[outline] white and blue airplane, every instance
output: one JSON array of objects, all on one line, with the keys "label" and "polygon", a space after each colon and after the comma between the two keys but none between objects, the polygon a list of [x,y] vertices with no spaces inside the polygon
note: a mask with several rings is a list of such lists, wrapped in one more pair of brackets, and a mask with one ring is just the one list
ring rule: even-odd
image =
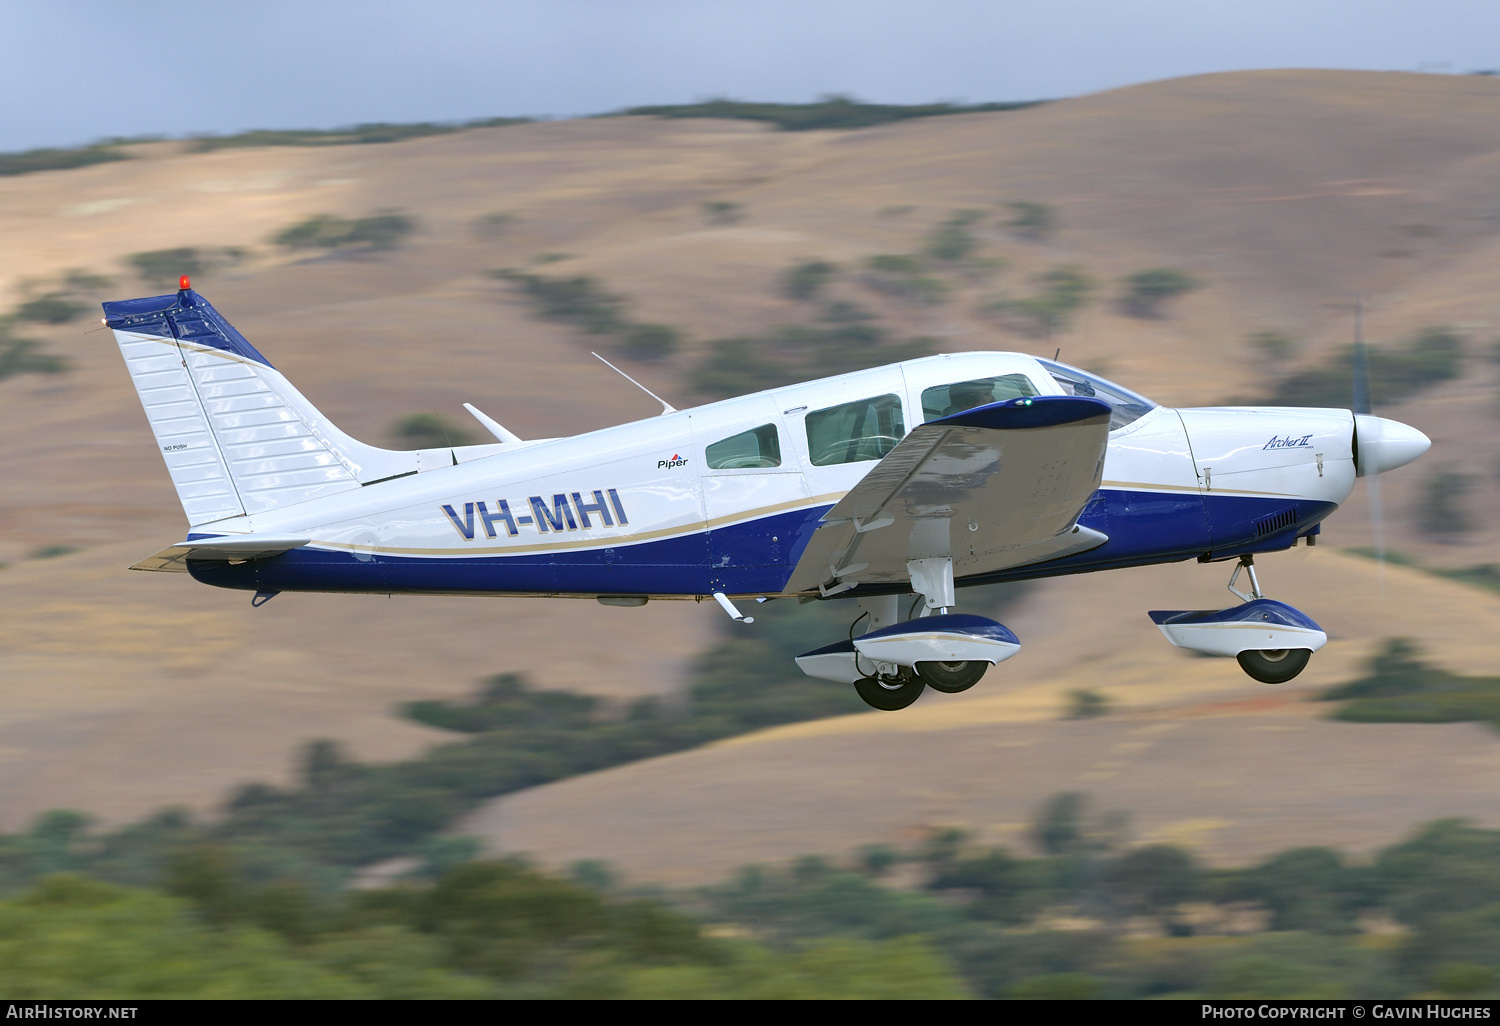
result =
[{"label": "white and blue airplane", "polygon": [[[808,675],[852,685],[876,709],[903,709],[926,689],[961,692],[1020,647],[1015,635],[993,619],[955,612],[957,588],[1176,561],[1238,561],[1228,587],[1243,601],[1227,610],[1150,612],[1173,645],[1236,658],[1251,677],[1272,684],[1292,679],[1327,637],[1308,615],[1261,594],[1253,556],[1315,542],[1322,521],[1350,495],[1356,479],[1410,463],[1431,445],[1425,434],[1398,422],[1340,409],[1264,408],[1170,409],[1077,367],[1017,353],[979,352],[934,356],[769,390],[658,416],[573,437],[523,440],[467,403],[495,443],[394,452],[357,441],[332,424],[183,278],[178,293],[104,304],[105,324],[112,327],[190,525],[186,536],[133,568],[187,573],[210,585],[253,592],[256,606],[282,591],[583,597],[618,606],[712,597],[733,618],[750,624],[735,603],[779,598],[852,600],[850,637],[797,659]],[[1248,569],[1249,593],[1233,584]]]}]

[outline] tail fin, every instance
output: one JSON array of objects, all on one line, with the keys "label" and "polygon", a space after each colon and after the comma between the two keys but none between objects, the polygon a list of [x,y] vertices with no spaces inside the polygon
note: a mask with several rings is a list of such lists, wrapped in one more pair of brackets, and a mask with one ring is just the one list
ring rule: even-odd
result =
[{"label": "tail fin", "polygon": [[263,356],[202,297],[187,287],[174,295],[104,303],[105,321],[116,337],[191,526],[196,526],[232,517],[268,511],[418,470],[419,453],[386,450],[363,444],[339,430],[289,383]]}]

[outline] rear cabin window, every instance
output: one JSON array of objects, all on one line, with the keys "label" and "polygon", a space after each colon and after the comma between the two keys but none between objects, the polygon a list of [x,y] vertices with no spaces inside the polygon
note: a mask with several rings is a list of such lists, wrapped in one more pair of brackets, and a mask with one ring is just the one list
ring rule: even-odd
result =
[{"label": "rear cabin window", "polygon": [[781,454],[777,429],[774,425],[767,424],[726,438],[706,446],[707,468],[718,470],[729,469],[772,468],[781,466]]},{"label": "rear cabin window", "polygon": [[921,394],[924,422],[958,413],[980,406],[1021,397],[1038,396],[1037,388],[1025,374],[1014,373],[1001,376],[969,380],[925,389]]},{"label": "rear cabin window", "polygon": [[807,414],[805,420],[811,464],[825,466],[880,459],[892,450],[905,435],[904,422],[900,398],[894,393],[844,404]]}]

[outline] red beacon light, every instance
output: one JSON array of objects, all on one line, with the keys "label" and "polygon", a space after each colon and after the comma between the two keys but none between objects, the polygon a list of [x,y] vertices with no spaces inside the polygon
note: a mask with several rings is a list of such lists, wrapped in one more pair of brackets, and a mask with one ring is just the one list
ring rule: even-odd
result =
[{"label": "red beacon light", "polygon": [[190,279],[188,275],[181,275],[179,281],[179,289],[182,291],[188,291],[191,287]]}]

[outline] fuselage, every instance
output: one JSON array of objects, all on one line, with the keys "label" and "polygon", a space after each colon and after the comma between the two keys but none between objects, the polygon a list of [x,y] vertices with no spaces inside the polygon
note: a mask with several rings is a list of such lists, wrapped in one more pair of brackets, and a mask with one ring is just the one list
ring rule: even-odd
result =
[{"label": "fuselage", "polygon": [[991,381],[991,396],[1091,394],[1115,408],[1101,485],[1077,521],[1109,537],[1106,543],[1085,553],[960,579],[966,585],[1198,558],[1215,559],[1288,548],[1307,536],[1350,494],[1356,477],[1354,417],[1347,410],[1262,408],[1170,409],[1072,368],[1020,354],[987,352],[936,356],[779,388],[567,438],[425,451],[414,472],[195,528],[190,539],[229,533],[302,534],[312,543],[274,557],[241,562],[189,560],[192,575],[216,586],[259,590],[657,597],[780,596],[821,517],[912,427],[954,411],[968,382]]}]

